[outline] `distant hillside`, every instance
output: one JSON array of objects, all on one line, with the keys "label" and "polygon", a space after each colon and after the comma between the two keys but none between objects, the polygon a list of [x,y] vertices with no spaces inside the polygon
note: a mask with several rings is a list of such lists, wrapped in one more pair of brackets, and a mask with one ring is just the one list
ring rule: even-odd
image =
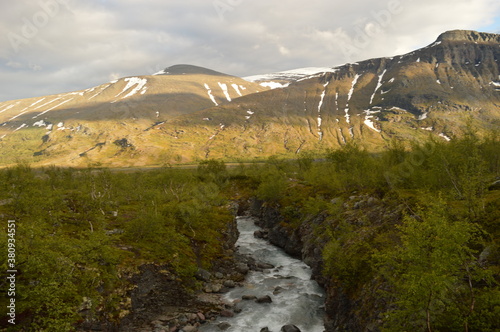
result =
[{"label": "distant hillside", "polygon": [[154,75],[204,75],[225,76],[232,76],[202,67],[192,65],[180,64],[166,68],[162,71]]},{"label": "distant hillside", "polygon": [[[26,160],[32,163],[71,165],[85,165],[90,163],[113,162],[114,158],[121,159],[122,147],[112,143],[125,138],[131,141],[142,140],[145,133],[156,124],[163,123],[178,116],[225,104],[243,96],[269,89],[236,77],[195,66],[180,65],[167,68],[165,73],[151,76],[127,77],[86,90],[42,97],[11,101],[0,103],[0,164],[11,164],[19,160]],[[166,147],[150,142],[156,147],[145,152],[155,157]],[[118,161],[117,165],[134,162],[127,156],[124,160]]]},{"label": "distant hillside", "polygon": [[442,140],[450,140],[461,134],[468,120],[484,134],[500,129],[500,35],[458,30],[444,33],[431,45],[404,55],[388,58],[378,58],[332,68],[305,69],[246,78],[252,82],[196,66],[178,65],[170,67],[154,76],[124,78],[92,89],[65,94],[0,103],[1,164],[6,165],[22,159],[37,165],[50,164],[81,166],[91,165],[122,166],[160,165],[166,163],[194,162],[207,158],[222,158],[226,160],[253,160],[276,154],[292,159],[302,152],[338,147],[353,140],[375,151],[382,150],[392,138],[408,141],[425,139],[430,135]]}]

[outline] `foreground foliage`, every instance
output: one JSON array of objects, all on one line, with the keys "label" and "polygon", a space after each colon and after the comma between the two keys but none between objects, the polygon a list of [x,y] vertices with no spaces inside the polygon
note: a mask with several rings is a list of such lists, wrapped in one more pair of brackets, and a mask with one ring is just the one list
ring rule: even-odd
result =
[{"label": "foreground foliage", "polygon": [[329,283],[359,305],[357,319],[360,324],[369,324],[378,321],[383,331],[498,331],[500,327],[500,230],[500,190],[493,183],[500,177],[500,142],[496,134],[479,139],[470,128],[463,137],[448,143],[430,139],[425,143],[406,147],[400,142],[393,142],[385,152],[374,155],[355,145],[346,145],[342,149],[328,152],[319,160],[304,155],[295,163],[273,159],[255,177],[260,179],[256,195],[279,208],[284,219],[282,226],[292,230],[314,225],[318,244],[323,247],[324,273]]},{"label": "foreground foliage", "polygon": [[[222,231],[232,219],[226,206],[226,199],[221,193],[222,184],[197,175],[195,171],[166,169],[137,173],[112,172],[108,170],[94,169],[77,170],[56,168],[32,169],[25,164],[0,172],[0,195],[2,219],[16,220],[17,268],[19,272],[16,291],[18,322],[17,328],[26,328],[31,331],[71,331],[84,312],[86,317],[116,321],[128,312],[127,293],[131,286],[125,276],[135,273],[141,264],[150,263],[169,266],[172,273],[184,281],[187,288],[197,288],[193,277],[199,267],[209,268],[213,260],[222,256]],[[7,234],[6,230],[2,234],[2,244]],[[7,266],[3,255],[2,267]]]},{"label": "foreground foliage", "polygon": [[[152,263],[170,266],[169,271],[194,291],[198,286],[193,276],[199,267],[209,269],[214,259],[223,257],[223,231],[232,218],[227,207],[228,199],[245,200],[254,196],[279,209],[284,218],[283,227],[291,232],[302,227],[313,227],[316,245],[323,249],[324,276],[327,281],[343,290],[349,299],[363,298],[360,317],[365,323],[376,320],[384,331],[497,331],[500,327],[500,190],[491,185],[500,175],[500,141],[496,135],[480,139],[470,130],[461,138],[448,143],[430,139],[425,143],[408,147],[394,140],[384,153],[372,154],[354,144],[318,155],[302,153],[297,160],[284,160],[274,157],[259,165],[240,165],[229,170],[221,161],[206,160],[195,169],[166,168],[141,172],[114,172],[104,169],[65,169],[54,167],[35,169],[23,164],[0,172],[0,211],[3,220],[14,219],[18,226],[16,236],[19,277],[17,282],[18,316],[24,323],[15,327],[33,331],[70,331],[83,319],[93,318],[116,322],[128,313],[127,293],[131,286],[127,277],[136,272],[141,264]],[[2,243],[6,243],[7,226],[3,225]],[[6,266],[5,257],[1,257],[2,268]]]}]

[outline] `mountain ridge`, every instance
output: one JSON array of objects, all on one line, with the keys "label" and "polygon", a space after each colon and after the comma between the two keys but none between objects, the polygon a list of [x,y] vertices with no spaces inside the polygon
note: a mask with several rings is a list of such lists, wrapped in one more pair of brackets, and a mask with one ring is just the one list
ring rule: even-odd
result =
[{"label": "mountain ridge", "polygon": [[443,33],[438,37],[436,41],[467,41],[485,43],[500,43],[500,34],[483,32],[479,32],[471,30],[450,30]]},{"label": "mountain ridge", "polygon": [[199,74],[204,75],[225,76],[230,76],[235,77],[232,75],[230,75],[206,68],[198,66],[187,64],[179,64],[168,67],[161,71],[153,75],[188,75]]},{"label": "mountain ridge", "polygon": [[[0,103],[0,135],[10,135],[0,145],[12,153],[12,145],[25,146],[25,151],[16,155],[36,164],[88,165],[99,164],[117,167],[173,163],[195,162],[207,158],[220,158],[226,160],[250,160],[276,155],[292,158],[301,152],[337,148],[351,141],[363,144],[371,151],[383,149],[391,139],[419,141],[433,134],[438,139],[450,140],[459,135],[468,117],[483,133],[500,127],[500,72],[498,62],[500,58],[499,35],[466,31],[453,30],[441,34],[436,41],[423,48],[395,57],[377,58],[320,70],[315,73],[301,69],[284,72],[280,86],[262,86],[262,80],[256,79],[255,83],[200,67],[188,65],[174,65],[163,70],[172,74],[128,78],[87,90],[83,94],[97,93],[98,105],[64,103],[68,94],[46,109],[33,120],[50,122],[55,126],[62,125],[48,134],[21,120],[30,107],[37,108],[46,102],[34,99],[19,105]],[[18,121],[5,125],[6,115],[15,110]],[[0,158],[2,165],[10,164],[14,161],[4,153]],[[125,147],[112,143],[124,139],[130,144]],[[270,74],[263,82],[280,78],[275,74]],[[72,130],[67,131],[67,123],[72,123]]]}]

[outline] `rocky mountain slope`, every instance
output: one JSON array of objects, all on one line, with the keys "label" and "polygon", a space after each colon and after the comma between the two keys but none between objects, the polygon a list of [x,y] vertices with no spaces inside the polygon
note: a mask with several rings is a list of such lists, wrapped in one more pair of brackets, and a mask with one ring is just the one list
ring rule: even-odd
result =
[{"label": "rocky mountain slope", "polygon": [[[0,163],[5,165],[20,159],[36,163],[53,163],[63,165],[82,165],[120,158],[124,148],[132,148],[130,141],[137,142],[145,155],[155,155],[165,148],[152,142],[144,143],[142,136],[154,125],[158,125],[175,117],[230,102],[235,98],[269,89],[239,78],[199,67],[186,65],[178,65],[167,68],[163,71],[152,76],[127,77],[85,90],[56,95],[5,102],[0,104]],[[117,165],[124,165],[123,159]]]},{"label": "rocky mountain slope", "polygon": [[[373,59],[335,68],[334,72],[320,73],[311,77],[294,82],[287,87],[241,98],[238,102],[207,110],[174,120],[180,125],[193,128],[200,126],[199,118],[212,113],[215,128],[219,123],[222,129],[214,141],[206,144],[214,156],[227,156],[236,154],[240,157],[260,155],[281,154],[294,155],[306,149],[334,148],[353,140],[358,141],[374,149],[380,149],[392,136],[407,140],[426,137],[431,133],[447,141],[460,133],[467,117],[472,116],[476,125],[486,131],[499,127],[500,92],[499,61],[500,57],[499,36],[460,31],[445,33],[434,43],[425,48],[398,57]],[[234,142],[232,146],[227,145],[228,141]]]},{"label": "rocky mountain slope", "polygon": [[[469,118],[484,134],[500,126],[500,35],[457,30],[444,33],[431,45],[407,54],[390,58],[378,58],[332,68],[318,68],[321,72],[311,75],[311,71],[248,78],[251,82],[198,67],[183,65],[168,68],[156,76],[130,77],[79,92],[0,103],[1,141],[0,164],[6,165],[22,159],[37,165],[52,164],[79,166],[93,165],[120,166],[160,165],[166,163],[194,162],[207,158],[223,158],[227,160],[251,160],[276,154],[291,158],[304,151],[338,147],[350,141],[357,141],[374,151],[383,149],[391,139],[418,140],[433,135],[438,139],[450,140],[459,135]],[[270,82],[281,83],[282,88],[269,90]]]}]

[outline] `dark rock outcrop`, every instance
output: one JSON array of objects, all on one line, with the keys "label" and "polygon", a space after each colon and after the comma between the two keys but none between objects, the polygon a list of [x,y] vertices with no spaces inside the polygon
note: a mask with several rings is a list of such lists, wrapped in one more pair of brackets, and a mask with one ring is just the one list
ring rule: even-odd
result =
[{"label": "dark rock outcrop", "polygon": [[500,35],[498,34],[478,32],[469,30],[450,30],[452,31],[447,31],[441,34],[437,39],[437,41],[458,41],[467,42],[488,43],[500,43]]}]

